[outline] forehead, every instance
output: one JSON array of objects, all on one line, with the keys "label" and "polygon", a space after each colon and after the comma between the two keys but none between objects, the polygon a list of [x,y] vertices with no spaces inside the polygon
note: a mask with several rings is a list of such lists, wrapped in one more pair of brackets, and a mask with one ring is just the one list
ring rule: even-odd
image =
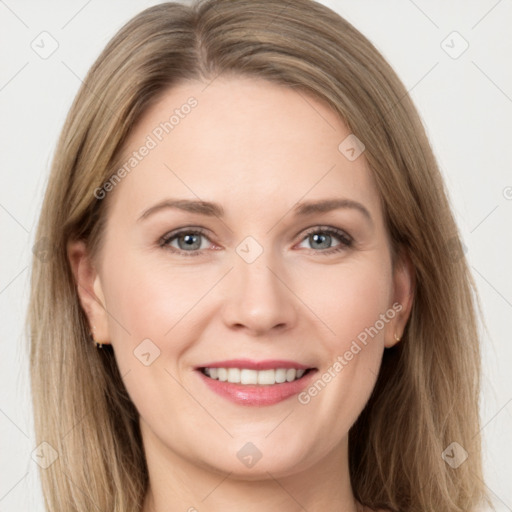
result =
[{"label": "forehead", "polygon": [[125,145],[120,162],[127,172],[114,191],[114,202],[128,203],[130,208],[140,210],[148,206],[148,202],[160,200],[167,196],[195,199],[199,198],[223,203],[228,213],[231,204],[250,213],[273,204],[292,205],[305,196],[309,199],[340,196],[367,202],[369,208],[378,207],[378,194],[363,153],[359,158],[350,161],[342,150],[350,131],[333,109],[307,93],[259,79],[236,77],[218,77],[209,84],[196,81],[184,82],[166,91],[133,128]]}]

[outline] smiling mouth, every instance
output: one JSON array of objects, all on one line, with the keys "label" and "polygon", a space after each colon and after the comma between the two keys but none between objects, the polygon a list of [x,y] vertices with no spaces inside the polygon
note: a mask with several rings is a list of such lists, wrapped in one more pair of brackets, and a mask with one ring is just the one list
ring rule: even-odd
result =
[{"label": "smiling mouth", "polygon": [[207,377],[211,379],[234,384],[249,385],[254,385],[269,386],[277,384],[282,384],[292,382],[299,380],[312,371],[314,371],[314,368],[303,369],[287,368],[281,368],[261,370],[257,370],[245,368],[202,367],[198,369]]}]

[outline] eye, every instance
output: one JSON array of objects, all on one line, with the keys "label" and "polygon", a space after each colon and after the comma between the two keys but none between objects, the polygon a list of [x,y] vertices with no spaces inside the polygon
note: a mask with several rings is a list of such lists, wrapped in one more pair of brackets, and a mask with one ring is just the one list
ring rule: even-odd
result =
[{"label": "eye", "polygon": [[[208,248],[208,243],[203,243],[210,240],[201,228],[184,228],[180,230],[171,232],[163,236],[159,241],[159,245],[172,251],[187,256],[193,256],[200,255],[202,251]],[[320,249],[314,252],[320,252],[326,255],[342,251],[351,247],[353,243],[353,239],[343,231],[336,228],[317,226],[308,231],[302,243],[309,242],[313,249]],[[334,246],[331,245],[334,239],[338,239],[338,244]]]},{"label": "eye", "polygon": [[[195,228],[197,229],[184,229],[180,231],[168,233],[161,238],[159,245],[161,246],[183,254],[186,256],[193,256],[201,254],[199,251],[207,248],[209,244],[203,244],[203,240],[209,240],[206,236],[203,230]],[[177,246],[172,244],[176,241]]]},{"label": "eye", "polygon": [[[342,251],[351,247],[353,243],[353,239],[348,235],[342,231],[336,228],[326,227],[315,227],[307,232],[306,237],[304,238],[302,243],[309,242],[313,249],[320,249],[314,252],[321,252],[325,254],[330,254]],[[338,245],[332,246],[333,239],[337,239],[339,241]]]}]

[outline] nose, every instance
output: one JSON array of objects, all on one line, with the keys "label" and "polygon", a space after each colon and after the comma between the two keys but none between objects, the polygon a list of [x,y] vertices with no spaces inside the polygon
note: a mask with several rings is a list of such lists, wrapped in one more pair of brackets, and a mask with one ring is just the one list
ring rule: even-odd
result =
[{"label": "nose", "polygon": [[285,271],[276,261],[271,259],[265,251],[254,262],[248,263],[241,258],[236,259],[233,269],[230,273],[230,279],[226,284],[227,290],[223,308],[223,320],[229,328],[243,331],[252,336],[270,335],[275,331],[284,331],[293,327],[296,323],[298,315],[297,309],[298,305]]}]

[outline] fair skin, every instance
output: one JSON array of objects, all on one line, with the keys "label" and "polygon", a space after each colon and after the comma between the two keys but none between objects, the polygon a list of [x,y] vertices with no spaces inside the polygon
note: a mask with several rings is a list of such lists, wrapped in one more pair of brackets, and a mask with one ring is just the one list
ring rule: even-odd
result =
[{"label": "fair skin", "polygon": [[[199,103],[110,193],[104,246],[96,258],[91,258],[82,242],[69,243],[68,253],[78,284],[77,290],[96,340],[111,344],[128,393],[138,410],[150,481],[143,512],[186,511],[331,511],[358,512],[351,488],[348,464],[348,431],[364,407],[376,382],[384,349],[394,345],[403,332],[411,308],[412,272],[408,261],[392,266],[389,240],[377,189],[363,154],[351,162],[337,148],[350,132],[330,107],[305,94],[258,79],[218,77],[210,86],[194,81],[174,87],[147,111],[132,131],[124,149],[127,156],[138,149],[157,126],[192,95]],[[295,361],[315,370],[311,383],[324,374],[360,334],[397,303],[402,306],[321,391],[302,404],[296,394],[271,405],[238,404],[211,390],[197,367],[212,361],[235,359]],[[168,198],[212,201],[223,207],[224,217],[164,207],[138,220],[145,210]],[[362,205],[370,216],[353,206],[299,216],[293,213],[297,203],[347,198]],[[133,355],[138,345],[148,337],[161,353],[148,367]],[[158,242],[165,235],[182,227],[205,230],[189,248],[184,232],[163,247]],[[251,468],[236,455],[249,442],[262,456]],[[250,235],[258,244],[241,246],[254,255],[261,247],[262,253],[249,263],[236,248]],[[325,233],[326,227],[340,229],[345,236]],[[345,246],[348,235],[353,244]]]}]

